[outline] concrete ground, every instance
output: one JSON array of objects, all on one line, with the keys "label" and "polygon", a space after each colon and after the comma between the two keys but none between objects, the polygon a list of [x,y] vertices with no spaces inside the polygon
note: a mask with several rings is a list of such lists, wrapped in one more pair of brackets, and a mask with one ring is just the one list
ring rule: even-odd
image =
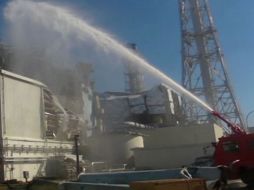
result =
[{"label": "concrete ground", "polygon": [[[249,187],[240,180],[230,180],[229,182],[228,180],[228,185],[222,188],[221,190],[254,190],[254,189],[253,185],[252,187]],[[214,190],[213,187],[215,183],[215,181],[209,181],[208,180],[207,185],[208,190]]]}]

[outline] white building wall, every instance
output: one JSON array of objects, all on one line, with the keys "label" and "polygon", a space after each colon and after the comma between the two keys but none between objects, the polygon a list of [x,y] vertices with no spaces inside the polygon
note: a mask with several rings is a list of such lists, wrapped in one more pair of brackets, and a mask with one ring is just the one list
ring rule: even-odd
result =
[{"label": "white building wall", "polygon": [[223,131],[220,127],[216,126],[207,126],[202,125],[198,126],[178,127],[173,127],[157,128],[144,131],[141,132],[145,134],[143,138],[144,138],[144,144],[145,148],[156,148],[172,146],[180,146],[187,145],[200,144],[204,144],[208,143],[215,142],[223,135]]},{"label": "white building wall", "polygon": [[24,180],[23,175],[23,171],[29,171],[29,180],[36,176],[45,176],[44,168],[48,157],[72,155],[73,142],[50,140],[45,138],[43,101],[42,92],[42,88],[46,88],[44,85],[36,81],[8,72],[0,70],[0,84],[1,89],[0,93],[1,109],[1,138],[2,140],[0,144],[2,149],[2,155],[4,163],[3,167],[5,171],[1,171],[5,180],[15,179],[20,180]]},{"label": "white building wall", "polygon": [[180,167],[184,165],[189,165],[194,162],[195,158],[200,157],[205,155],[204,152],[204,147],[209,146],[209,144],[200,144],[198,145],[185,146],[171,147],[156,148],[148,149],[147,148],[141,149],[137,149],[133,152],[135,152],[135,165],[137,169],[159,169],[176,168]]},{"label": "white building wall", "polygon": [[112,165],[117,164],[125,164],[133,155],[133,148],[140,148],[144,147],[143,142],[143,138],[140,136],[129,135],[123,134],[106,134],[104,135],[96,135],[89,138],[87,142],[89,149],[89,155],[91,160],[96,161],[103,161]]},{"label": "white building wall", "polygon": [[153,130],[145,131],[144,132],[146,135],[142,138],[144,138],[144,148],[140,148],[134,149],[135,164],[137,169],[154,169],[171,168],[180,167],[183,165],[188,165],[194,162],[195,158],[199,157],[204,156],[212,155],[214,150],[211,144],[213,142],[217,142],[219,138],[223,135],[223,131],[220,127],[216,126],[191,126],[189,127],[178,127],[158,128]]},{"label": "white building wall", "polygon": [[42,105],[41,91],[41,87],[7,77],[5,77],[1,80],[3,80],[3,97],[2,95],[3,109],[2,114],[4,114],[3,127],[3,134],[8,136],[17,137],[42,138],[41,132],[42,128],[42,122],[41,118],[42,114],[41,103]]}]

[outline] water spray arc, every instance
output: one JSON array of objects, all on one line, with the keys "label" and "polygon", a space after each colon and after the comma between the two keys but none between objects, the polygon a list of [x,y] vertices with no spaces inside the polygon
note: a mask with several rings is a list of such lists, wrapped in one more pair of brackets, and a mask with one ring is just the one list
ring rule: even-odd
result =
[{"label": "water spray arc", "polygon": [[46,3],[42,2],[24,1],[11,1],[5,10],[5,16],[10,23],[14,25],[18,25],[21,27],[20,23],[27,22],[28,19],[31,23],[38,24],[51,30],[60,35],[65,39],[73,36],[84,43],[88,42],[94,45],[97,49],[101,49],[105,52],[111,51],[118,55],[118,56],[136,64],[140,67],[154,76],[160,79],[169,86],[184,97],[189,99],[195,102],[208,111],[212,113],[214,111],[210,106],[187,90],[165,74],[150,64],[145,60],[137,55],[106,33],[90,25],[85,21],[71,14],[68,10]]}]

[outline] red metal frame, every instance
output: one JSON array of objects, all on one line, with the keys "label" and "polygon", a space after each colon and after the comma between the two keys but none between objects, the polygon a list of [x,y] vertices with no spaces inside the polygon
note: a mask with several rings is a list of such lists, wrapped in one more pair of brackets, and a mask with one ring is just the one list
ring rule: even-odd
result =
[{"label": "red metal frame", "polygon": [[228,120],[222,116],[219,112],[213,111],[212,114],[220,119],[225,122],[232,131],[234,134],[241,135],[245,135],[247,134],[245,130],[236,124],[233,124]]}]

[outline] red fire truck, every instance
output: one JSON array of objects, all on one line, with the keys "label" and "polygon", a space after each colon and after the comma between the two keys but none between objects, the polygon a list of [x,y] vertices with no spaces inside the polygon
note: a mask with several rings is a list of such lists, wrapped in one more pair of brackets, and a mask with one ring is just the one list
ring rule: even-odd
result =
[{"label": "red fire truck", "polygon": [[[237,178],[241,178],[243,182],[248,184],[254,182],[254,133],[248,133],[242,128],[235,124],[233,124],[222,116],[220,113],[214,111],[212,114],[220,119],[226,123],[233,133],[220,138],[217,144],[215,144],[215,148],[214,161],[215,165],[226,165],[232,167],[232,173],[231,177]],[[231,164],[235,162],[233,166]]]}]

